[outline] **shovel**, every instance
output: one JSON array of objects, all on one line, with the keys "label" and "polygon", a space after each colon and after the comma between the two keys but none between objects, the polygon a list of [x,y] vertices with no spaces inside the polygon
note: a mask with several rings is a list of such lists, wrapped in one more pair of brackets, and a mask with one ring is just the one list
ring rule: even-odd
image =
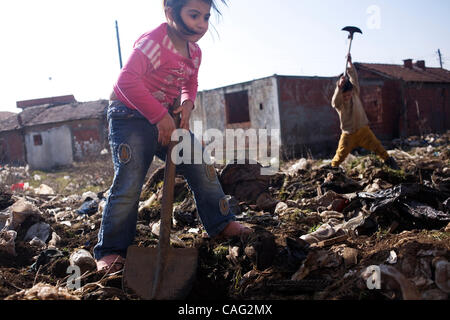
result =
[{"label": "shovel", "polygon": [[[191,289],[196,272],[198,259],[198,252],[196,248],[174,248],[170,246],[170,232],[172,220],[173,203],[174,195],[175,173],[176,167],[171,158],[172,149],[178,142],[170,141],[167,152],[165,166],[160,229],[159,242],[157,248],[133,246],[128,247],[124,269],[123,280],[123,286],[126,292],[132,292],[143,299],[150,300],[179,300],[185,298]],[[179,114],[174,117],[177,129],[179,125]]]}]

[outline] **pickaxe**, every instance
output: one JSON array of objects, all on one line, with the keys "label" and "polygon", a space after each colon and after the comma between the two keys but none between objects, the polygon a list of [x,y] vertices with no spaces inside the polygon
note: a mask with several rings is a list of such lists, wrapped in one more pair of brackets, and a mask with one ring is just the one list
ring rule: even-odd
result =
[{"label": "pickaxe", "polygon": [[346,31],[350,33],[349,34],[348,39],[350,39],[349,47],[347,56],[346,61],[344,75],[346,78],[347,76],[348,57],[348,55],[349,57],[351,49],[354,33],[362,33],[361,29],[360,29],[357,27],[351,26],[347,26],[342,29],[342,31]]}]

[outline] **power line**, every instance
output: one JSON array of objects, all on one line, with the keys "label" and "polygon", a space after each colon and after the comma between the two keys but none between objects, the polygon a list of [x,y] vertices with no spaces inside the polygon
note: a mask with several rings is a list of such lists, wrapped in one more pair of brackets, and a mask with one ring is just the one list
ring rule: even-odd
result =
[{"label": "power line", "polygon": [[118,24],[117,20],[115,21],[116,33],[118,47],[119,59],[120,69],[122,69],[122,59],[120,43],[119,32]]},{"label": "power line", "polygon": [[442,56],[440,49],[438,49],[437,53],[438,55],[441,69],[443,69],[443,65]]}]

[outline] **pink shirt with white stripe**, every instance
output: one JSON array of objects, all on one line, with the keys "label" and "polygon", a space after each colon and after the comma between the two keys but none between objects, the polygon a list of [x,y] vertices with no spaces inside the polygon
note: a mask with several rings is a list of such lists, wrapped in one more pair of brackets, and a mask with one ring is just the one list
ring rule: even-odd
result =
[{"label": "pink shirt with white stripe", "polygon": [[198,86],[198,72],[201,61],[201,50],[196,43],[189,43],[189,50],[190,58],[183,57],[175,48],[167,33],[167,23],[163,23],[155,30],[145,33],[136,41],[131,55],[121,71],[118,80],[114,86],[114,91],[118,99],[131,109],[136,109],[148,119],[154,125],[163,118],[174,101],[181,93],[181,103],[187,100],[195,102]]}]

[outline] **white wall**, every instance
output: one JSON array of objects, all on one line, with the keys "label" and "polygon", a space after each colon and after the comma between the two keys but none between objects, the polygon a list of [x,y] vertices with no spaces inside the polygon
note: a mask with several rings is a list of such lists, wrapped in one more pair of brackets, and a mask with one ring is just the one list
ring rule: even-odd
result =
[{"label": "white wall", "polygon": [[[73,161],[72,139],[70,128],[66,126],[60,126],[62,127],[53,128],[43,131],[30,131],[25,134],[25,141],[27,157],[27,161],[32,169],[49,169],[55,166],[70,165]],[[40,134],[42,138],[42,145],[34,145],[34,135],[37,135]]]}]

